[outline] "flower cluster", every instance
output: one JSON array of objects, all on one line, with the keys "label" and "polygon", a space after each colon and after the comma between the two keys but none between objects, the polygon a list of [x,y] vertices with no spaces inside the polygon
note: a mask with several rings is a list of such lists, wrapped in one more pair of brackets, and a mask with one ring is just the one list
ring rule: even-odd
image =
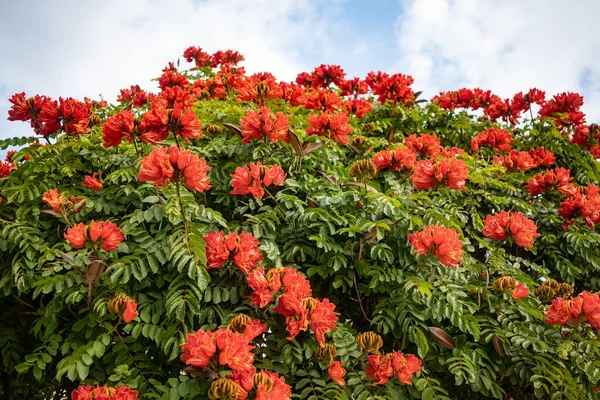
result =
[{"label": "flower cluster", "polygon": [[537,232],[537,228],[534,222],[524,216],[519,212],[512,212],[502,211],[493,215],[487,215],[484,221],[484,226],[482,233],[487,237],[496,240],[505,240],[511,237],[517,245],[529,248],[533,247],[534,239],[540,236]]},{"label": "flower cluster", "polygon": [[542,166],[542,165],[548,167],[554,164],[555,160],[554,154],[542,148],[532,149],[528,152],[512,150],[506,156],[495,156],[492,163],[500,165],[510,171],[524,171]]},{"label": "flower cluster", "polygon": [[585,187],[579,187],[572,193],[563,200],[558,209],[558,214],[565,218],[564,229],[574,222],[577,217],[582,217],[588,226],[593,228],[595,225],[600,223],[600,192],[597,186],[591,184]]},{"label": "flower cluster", "polygon": [[502,152],[510,150],[510,144],[513,140],[512,135],[507,130],[503,129],[489,128],[472,138],[471,145],[472,151],[478,151],[480,147],[487,146],[491,146],[494,152]]},{"label": "flower cluster", "polygon": [[124,236],[120,228],[118,228],[113,222],[107,221],[98,222],[92,221],[89,225],[85,225],[82,223],[68,228],[67,232],[64,234],[64,238],[69,241],[69,242],[74,249],[82,249],[88,240],[93,244],[99,242],[103,250],[109,252],[118,249],[118,245],[124,240]]},{"label": "flower cluster", "polygon": [[312,135],[317,135],[330,138],[339,143],[343,144],[347,144],[349,139],[348,136],[352,129],[348,122],[348,116],[346,112],[333,113],[330,111],[324,111],[319,115],[313,114],[309,115],[307,119],[310,127],[306,129],[307,134]]},{"label": "flower cluster", "polygon": [[162,188],[168,184],[174,182],[178,182],[183,179],[187,188],[194,191],[203,192],[211,188],[207,172],[211,170],[211,167],[207,166],[204,157],[200,158],[193,154],[188,150],[181,150],[176,146],[171,146],[171,148],[161,147],[156,148],[147,156],[141,162],[141,168],[137,178],[143,182],[148,181],[152,181],[155,187]]},{"label": "flower cluster", "polygon": [[209,393],[209,399],[230,399],[243,400],[247,399],[250,392],[254,392],[254,400],[290,400],[291,392],[291,386],[285,383],[285,379],[276,372],[271,372],[266,370],[258,371],[235,371],[224,379],[235,385],[235,389],[231,388],[227,391],[218,391],[217,397],[217,386],[227,387],[228,385],[220,379],[216,380],[211,386]]},{"label": "flower cluster", "polygon": [[97,386],[81,385],[71,393],[71,399],[74,400],[137,400],[138,396],[138,392],[132,389],[128,386],[109,387],[105,385],[101,386]]},{"label": "flower cluster", "polygon": [[233,255],[233,262],[244,274],[248,274],[257,267],[257,265],[263,258],[262,254],[259,248],[260,242],[252,234],[245,232],[239,233],[230,233],[226,235],[220,231],[214,231],[203,237],[206,244],[207,269],[221,268]]},{"label": "flower cluster", "polygon": [[494,288],[500,291],[511,290],[511,295],[514,300],[518,300],[525,297],[529,295],[529,289],[523,284],[519,283],[513,278],[509,276],[504,276],[495,280],[493,284]]},{"label": "flower cluster", "polygon": [[553,325],[566,325],[577,326],[583,322],[587,321],[593,330],[600,331],[600,299],[599,295],[585,291],[573,298],[561,297],[563,298],[555,298],[552,303],[546,310],[546,323]]},{"label": "flower cluster", "polygon": [[540,173],[529,179],[526,185],[526,188],[531,196],[535,196],[555,190],[563,194],[569,194],[574,195],[577,190],[576,185],[570,182],[574,179],[570,175],[570,171],[563,168],[556,168],[553,170],[547,170],[544,174]]},{"label": "flower cluster", "polygon": [[125,323],[129,323],[135,318],[139,315],[137,309],[137,305],[135,300],[125,295],[121,295],[115,297],[109,301],[107,307],[110,313],[118,315],[122,317]]},{"label": "flower cluster", "polygon": [[417,155],[413,150],[407,147],[397,147],[392,150],[383,150],[378,152],[372,157],[372,161],[378,170],[388,169],[394,171],[412,170],[413,166],[416,161]]},{"label": "flower cluster", "polygon": [[464,161],[456,158],[448,158],[444,157],[436,161],[429,159],[416,161],[413,166],[413,172],[411,176],[412,181],[415,187],[420,190],[434,189],[440,186],[445,186],[455,190],[463,190],[466,186],[466,181],[469,177],[468,172],[468,168]]},{"label": "flower cluster", "polygon": [[288,129],[289,131],[289,122],[287,117],[281,111],[275,114],[271,113],[269,109],[264,107],[259,110],[250,111],[242,118],[242,122],[240,127],[242,135],[242,142],[247,143],[255,139],[261,139],[266,135],[273,144],[278,141],[289,142]]},{"label": "flower cluster", "polygon": [[378,353],[368,356],[367,360],[369,364],[365,369],[366,374],[370,377],[375,380],[374,385],[383,385],[391,378],[396,375],[400,382],[408,385],[412,385],[412,378],[413,374],[422,370],[421,362],[418,358],[411,354],[404,354],[399,351],[395,351],[385,354]]},{"label": "flower cluster", "polygon": [[244,195],[251,194],[256,198],[260,199],[264,196],[265,188],[272,185],[279,186],[283,183],[286,175],[281,167],[277,165],[263,166],[260,161],[256,163],[252,162],[248,165],[241,166],[236,168],[235,173],[230,175],[233,178],[232,183],[233,189],[230,194],[239,195]]},{"label": "flower cluster", "polygon": [[448,228],[441,226],[430,225],[426,227],[421,231],[408,235],[409,241],[417,254],[431,254],[439,259],[440,263],[446,266],[456,269],[458,264],[463,261],[461,257],[465,252],[462,248],[463,244],[457,232],[452,228]]},{"label": "flower cluster", "polygon": [[442,148],[440,140],[437,136],[428,134],[424,134],[418,135],[414,134],[407,137],[404,141],[404,145],[410,149],[417,154],[418,159],[432,158],[438,155],[442,152]]},{"label": "flower cluster", "polygon": [[333,312],[336,306],[327,299],[319,300],[311,297],[312,293],[309,281],[294,269],[288,267],[284,268],[274,268],[265,273],[264,268],[257,268],[248,275],[248,285],[254,290],[250,297],[251,303],[262,308],[268,305],[274,298],[276,294],[281,293],[277,301],[277,306],[272,310],[286,317],[286,322],[289,340],[293,339],[302,331],[306,331],[310,325],[316,339],[322,347],[325,343],[325,334],[330,331],[336,329],[337,313]]},{"label": "flower cluster", "polygon": [[86,198],[70,197],[68,200],[66,196],[59,193],[58,189],[54,189],[43,193],[42,201],[47,204],[52,208],[53,212],[57,214],[61,213],[66,214],[73,212],[77,213],[81,211],[83,204],[80,204],[79,207],[75,208],[75,204],[76,205]]}]

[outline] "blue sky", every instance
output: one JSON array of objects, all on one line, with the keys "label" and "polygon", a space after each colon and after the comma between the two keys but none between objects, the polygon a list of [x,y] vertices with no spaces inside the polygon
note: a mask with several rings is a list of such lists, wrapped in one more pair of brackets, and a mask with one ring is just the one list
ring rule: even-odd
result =
[{"label": "blue sky", "polygon": [[119,0],[89,1],[59,0],[0,1],[0,138],[30,134],[27,123],[7,122],[8,98],[15,92],[37,93],[56,97],[97,98],[101,92],[108,101],[114,101],[119,89],[135,84],[152,91],[156,85],[151,81],[168,61],[176,60],[189,45],[200,46],[209,51],[231,48],[241,51],[247,60],[244,64],[250,72],[270,71],[283,80],[292,80],[298,72],[307,71],[322,63],[340,64],[350,76],[363,76],[371,70],[406,73],[415,76],[415,91],[423,90],[426,99],[443,90],[480,86],[507,97],[521,90],[537,87],[551,93],[576,90],[584,95],[588,122],[600,122],[600,25],[596,22],[600,11],[600,2],[596,0],[565,1],[561,0],[418,0],[412,1],[390,0]]}]

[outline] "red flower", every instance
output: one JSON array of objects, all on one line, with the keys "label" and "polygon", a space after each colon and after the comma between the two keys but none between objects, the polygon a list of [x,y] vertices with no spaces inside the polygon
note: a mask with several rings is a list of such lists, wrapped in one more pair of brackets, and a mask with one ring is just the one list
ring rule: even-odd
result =
[{"label": "red flower", "polygon": [[374,385],[381,385],[387,383],[390,377],[394,376],[394,369],[392,365],[393,354],[387,354],[383,356],[379,353],[372,355],[370,355],[366,358],[369,364],[365,369],[366,374],[371,378],[375,379]]},{"label": "red flower", "polygon": [[280,85],[275,80],[274,76],[253,76],[241,81],[237,90],[238,92],[237,99],[243,101],[254,101],[263,107],[267,99],[275,99],[283,97],[283,91]]},{"label": "red flower", "polygon": [[465,189],[468,177],[468,168],[464,161],[453,158],[443,158],[436,162],[429,159],[415,162],[413,166],[413,172],[411,178],[415,187],[420,190],[434,189],[439,185],[446,186],[452,189],[457,190]]},{"label": "red flower", "polygon": [[541,90],[534,88],[533,88],[529,90],[529,91],[525,96],[527,101],[531,104],[536,104],[541,105],[544,103],[545,99],[545,92]]},{"label": "red flower", "polygon": [[187,334],[186,343],[180,345],[184,350],[184,354],[179,358],[187,364],[199,368],[204,368],[208,366],[212,357],[216,353],[217,347],[216,349],[215,337],[213,333],[209,331],[198,330],[193,334]]},{"label": "red flower", "polygon": [[533,221],[525,217],[519,212],[511,213],[513,212],[500,211],[502,212],[492,215],[488,215],[484,220],[484,226],[482,233],[487,237],[496,240],[503,240],[511,236],[517,245],[529,248],[533,247],[534,239],[539,236],[537,229]]},{"label": "red flower", "polygon": [[343,86],[345,82],[345,74],[343,70],[340,66],[336,65],[328,65],[322,64],[315,68],[310,77],[310,82],[311,80],[313,88],[326,88],[332,83],[339,87]]},{"label": "red flower", "polygon": [[[308,310],[302,306],[301,301],[300,303],[296,297],[291,297],[297,307],[294,309],[294,313],[286,318],[286,329],[288,332],[287,339],[292,340],[302,331],[307,331],[309,323]],[[281,297],[280,302],[281,304]]]},{"label": "red flower", "polygon": [[84,224],[80,222],[79,224],[68,228],[67,232],[64,234],[64,238],[69,241],[69,242],[74,249],[79,249],[84,246],[87,239],[87,228]]},{"label": "red flower", "polygon": [[471,145],[471,149],[474,151],[478,151],[479,147],[484,146],[492,146],[494,152],[502,152],[510,150],[510,144],[513,140],[512,135],[508,131],[501,129],[490,128],[486,130],[479,133],[479,134],[472,138]]},{"label": "red flower", "polygon": [[72,391],[71,395],[71,399],[74,400],[91,400],[91,395],[94,388],[93,386],[86,385],[82,385]]},{"label": "red flower", "polygon": [[425,254],[429,253],[437,257],[443,265],[456,269],[458,263],[463,261],[461,257],[465,252],[462,248],[463,244],[459,239],[458,233],[452,228],[447,228],[443,226],[437,226],[431,225],[426,227],[421,231],[408,235],[409,241],[417,254]]},{"label": "red flower", "polygon": [[373,86],[373,93],[378,96],[378,101],[383,104],[388,100],[395,104],[399,103],[406,104],[412,103],[415,99],[414,91],[409,87],[414,83],[414,79],[410,76],[402,74],[396,74],[390,75],[386,74],[382,74],[378,80]]},{"label": "red flower", "polygon": [[287,385],[284,378],[279,376],[278,372],[272,372],[264,370],[259,373],[266,375],[270,379],[270,384],[259,384],[256,389],[256,395],[255,400],[290,400],[291,392],[291,386]]},{"label": "red flower", "polygon": [[309,110],[336,111],[341,109],[343,104],[340,98],[337,93],[323,90],[314,90],[307,93],[305,97],[304,107]]},{"label": "red flower", "polygon": [[511,295],[514,300],[518,300],[529,295],[529,289],[525,286],[519,283],[516,286],[512,291]]},{"label": "red flower", "polygon": [[493,160],[493,164],[497,164],[502,166],[508,170],[515,170],[524,171],[537,167],[536,163],[528,152],[518,152],[512,149],[509,154],[505,156],[495,156]]},{"label": "red flower", "polygon": [[548,324],[557,325],[564,325],[574,318],[578,318],[583,311],[583,296],[579,296],[573,299],[563,298],[557,298],[553,299],[552,304],[546,310],[546,318],[545,322]]},{"label": "red flower", "polygon": [[220,329],[215,333],[216,343],[219,353],[219,361],[220,365],[228,365],[232,370],[246,371],[253,370],[254,355],[252,351],[254,347],[248,344],[248,339],[243,334],[234,332],[224,329]]},{"label": "red flower", "polygon": [[334,312],[335,304],[330,303],[328,299],[321,300],[323,301],[317,300],[315,307],[310,315],[311,327],[318,343],[322,346],[325,344],[325,339],[324,335],[330,331],[336,329],[335,323],[337,322],[337,315],[339,314]]},{"label": "red flower", "polygon": [[555,157],[553,153],[544,149],[543,147],[528,150],[531,157],[535,166],[538,167],[542,165],[549,167],[555,163]]},{"label": "red flower", "polygon": [[599,293],[593,294],[584,290],[578,297],[582,297],[582,309],[585,314],[587,320],[590,325],[594,330],[599,331],[600,329],[600,298],[598,294]]},{"label": "red flower", "polygon": [[183,55],[186,61],[190,62],[194,61],[197,68],[211,66],[212,62],[210,54],[205,52],[200,48],[194,47],[190,47],[184,51]]},{"label": "red flower", "polygon": [[310,126],[306,131],[310,135],[316,135],[328,137],[342,144],[348,144],[348,134],[351,133],[352,129],[348,123],[348,115],[344,112],[333,114],[329,111],[325,111],[318,115],[313,114],[309,115],[307,119]]},{"label": "red flower", "polygon": [[574,179],[570,175],[570,171],[562,168],[556,168],[553,170],[547,170],[545,174],[540,173],[536,175],[527,182],[526,188],[531,196],[536,196],[543,193],[548,193],[551,189],[555,189],[559,192],[565,194],[575,194],[576,190],[576,186],[570,182]]},{"label": "red flower", "polygon": [[344,362],[342,361],[335,361],[328,369],[328,374],[330,378],[341,386],[345,386],[344,376],[346,375],[346,371],[343,367]]},{"label": "red flower", "polygon": [[241,195],[251,194],[256,198],[261,199],[264,195],[264,190],[263,186],[269,186],[273,185],[278,186],[282,184],[285,178],[285,174],[282,168],[278,165],[264,166],[259,162],[255,163],[251,162],[249,167],[246,165],[236,168],[235,173],[230,175],[233,178],[232,183],[233,189],[230,194]]},{"label": "red flower", "polygon": [[56,101],[47,101],[44,105],[39,116],[39,121],[44,123],[48,126],[50,130],[55,129],[51,132],[47,134],[53,133],[59,128],[61,123],[64,132],[74,134],[84,134],[88,132],[89,118],[89,106],[83,103],[71,98],[64,99],[61,97],[58,104]]},{"label": "red flower", "polygon": [[6,162],[0,161],[0,178],[4,178],[9,176],[12,170],[16,169],[15,165],[11,162]]},{"label": "red flower", "polygon": [[182,74],[170,69],[166,69],[160,77],[158,81],[160,89],[163,90],[168,87],[174,87],[178,86],[185,89],[189,86],[189,82],[186,77]]},{"label": "red flower", "polygon": [[216,268],[221,268],[225,262],[229,259],[231,250],[228,246],[224,233],[220,231],[212,231],[203,238],[206,244],[206,248],[207,264],[206,269],[208,270]]},{"label": "red flower", "polygon": [[124,240],[124,236],[120,228],[119,228],[113,223],[108,221],[100,222],[91,221],[89,228],[89,237],[92,243],[101,240],[101,247],[107,252],[118,249],[118,244]]},{"label": "red flower", "polygon": [[53,189],[43,193],[42,201],[47,204],[52,207],[52,208],[55,213],[59,213],[61,207],[67,200],[65,196],[59,194],[58,189]]},{"label": "red flower", "polygon": [[128,386],[110,387],[105,385],[96,387],[92,386],[83,386],[83,385],[72,391],[71,400],[136,400],[138,397],[138,392],[132,389]]},{"label": "red flower", "polygon": [[127,104],[129,109],[129,103],[134,107],[139,108],[147,104],[150,99],[152,95],[148,95],[145,91],[141,89],[137,85],[133,85],[128,89],[121,89],[119,94],[117,98],[117,101],[124,104]]},{"label": "red flower", "polygon": [[372,106],[370,102],[362,99],[353,99],[344,103],[344,107],[346,108],[349,113],[356,115],[357,118],[362,118],[368,113],[372,110]]},{"label": "red flower", "polygon": [[123,319],[126,323],[129,323],[135,318],[139,315],[137,309],[137,305],[134,299],[129,299],[124,302],[125,306],[125,308],[122,315]]},{"label": "red flower", "polygon": [[260,110],[249,111],[246,116],[242,117],[242,123],[240,127],[243,137],[242,142],[247,143],[254,139],[260,139],[266,135],[273,143],[279,141],[289,142],[288,132],[289,126],[288,118],[281,112],[277,112],[276,114],[272,114],[269,109],[264,107]]},{"label": "red flower", "polygon": [[392,150],[384,150],[377,153],[373,156],[372,161],[376,166],[378,170],[389,169],[393,171],[411,170],[416,160],[417,154],[411,149],[407,147],[397,147]]},{"label": "red flower", "polygon": [[248,284],[253,291],[253,292],[250,296],[252,304],[257,305],[262,308],[271,302],[273,298],[273,293],[269,287],[269,283],[267,279],[263,268],[260,267],[255,269],[248,274],[247,279]]},{"label": "red flower", "polygon": [[246,275],[252,270],[256,268],[258,262],[262,261],[263,257],[259,248],[260,242],[251,234],[243,231],[239,236],[239,243],[233,260],[237,267]]},{"label": "red flower", "polygon": [[107,119],[102,128],[103,136],[103,146],[107,148],[120,145],[122,141],[123,137],[130,143],[132,139],[132,134],[135,130],[134,117],[133,113],[128,110],[124,110]]},{"label": "red flower", "polygon": [[193,154],[188,150],[180,150],[175,146],[171,146],[167,154],[167,148],[162,147],[156,148],[146,157],[141,162],[141,168],[138,177],[139,181],[153,181],[155,187],[161,188],[165,186],[169,183],[178,181],[183,178],[188,189],[203,192],[210,189],[209,179],[206,173],[212,169],[206,165],[205,158],[200,158]]},{"label": "red flower", "polygon": [[167,138],[169,132],[181,137],[187,142],[191,139],[198,139],[202,138],[202,127],[196,115],[193,111],[191,107],[186,107],[180,102],[175,103],[172,108],[167,108],[168,104],[166,100],[159,98],[153,102],[151,110],[144,114],[142,121],[148,131],[141,136],[142,140],[154,144],[162,141]]},{"label": "red flower", "polygon": [[84,186],[85,186],[95,191],[101,190],[103,187],[102,182],[98,180],[98,173],[95,173],[91,176],[85,176],[84,180],[83,181]]},{"label": "red flower", "polygon": [[418,136],[414,134],[405,139],[404,145],[410,149],[422,158],[434,157],[440,153],[442,149],[439,138],[433,135],[426,134],[422,134]]},{"label": "red flower", "polygon": [[412,385],[412,378],[413,374],[422,370],[421,362],[418,358],[411,354],[404,355],[403,353],[398,351],[393,352],[392,366],[394,370],[397,374],[397,377],[400,382],[408,385]]}]

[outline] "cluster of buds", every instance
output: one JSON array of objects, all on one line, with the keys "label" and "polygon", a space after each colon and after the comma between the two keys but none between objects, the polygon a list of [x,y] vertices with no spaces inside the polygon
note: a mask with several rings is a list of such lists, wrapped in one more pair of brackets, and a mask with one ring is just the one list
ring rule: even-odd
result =
[{"label": "cluster of buds", "polygon": [[349,175],[361,181],[367,181],[372,179],[376,176],[377,172],[377,168],[375,164],[370,160],[367,159],[363,160],[359,160],[353,163],[349,171]]},{"label": "cluster of buds", "polygon": [[137,311],[137,305],[135,300],[126,295],[120,295],[115,297],[108,302],[108,311],[113,314],[121,316],[126,323],[129,323],[135,318],[139,315]]},{"label": "cluster of buds", "polygon": [[535,291],[536,296],[540,298],[544,302],[549,302],[558,297],[565,297],[569,296],[573,294],[574,290],[573,286],[565,282],[559,282],[551,278],[543,282]]},{"label": "cluster of buds", "polygon": [[514,277],[506,276],[502,276],[494,281],[492,285],[494,289],[504,292],[510,290],[513,299],[518,300],[525,297],[529,294],[529,289],[522,284],[517,282]]}]

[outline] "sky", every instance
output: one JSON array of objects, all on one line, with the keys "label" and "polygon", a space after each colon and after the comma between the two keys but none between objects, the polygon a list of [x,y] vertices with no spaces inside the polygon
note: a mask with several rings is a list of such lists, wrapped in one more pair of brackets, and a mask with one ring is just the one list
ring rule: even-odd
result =
[{"label": "sky", "polygon": [[7,121],[10,95],[19,92],[47,95],[51,97],[100,98],[115,102],[119,89],[136,84],[149,91],[157,91],[153,80],[167,63],[181,58],[182,66],[187,64],[181,55],[188,46],[198,46],[209,52],[228,49],[239,50],[247,58],[243,64],[249,72],[270,71],[280,80],[293,80],[299,72],[311,70],[322,63],[341,65],[349,77],[363,77],[371,70],[410,74],[415,78],[414,89],[428,99],[441,91],[480,86],[506,98],[535,86],[551,94],[574,90],[584,95],[588,122],[600,122],[600,25],[596,22],[600,11],[600,1],[596,0],[301,0],[107,0],[100,1],[61,0],[0,1],[0,139],[32,134],[27,123]]}]

